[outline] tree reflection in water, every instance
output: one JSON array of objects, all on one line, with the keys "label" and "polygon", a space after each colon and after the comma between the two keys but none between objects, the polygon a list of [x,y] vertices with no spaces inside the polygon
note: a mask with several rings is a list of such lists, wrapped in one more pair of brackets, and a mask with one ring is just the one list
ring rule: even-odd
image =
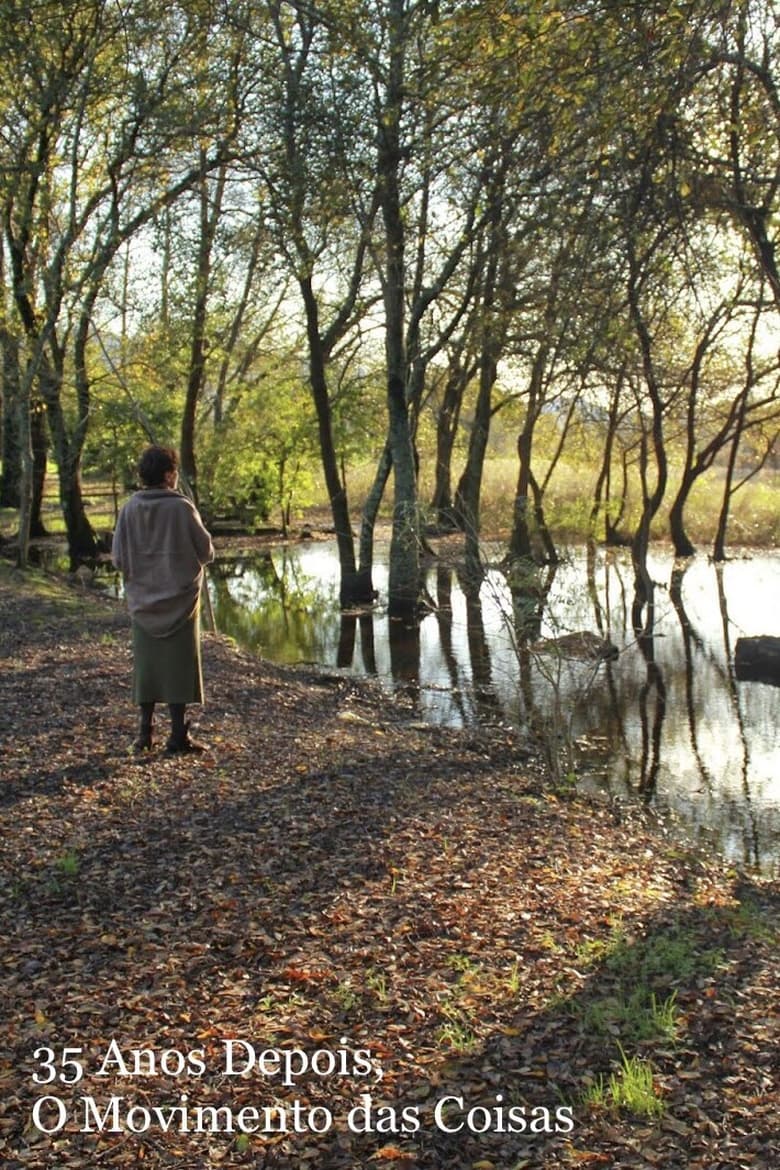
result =
[{"label": "tree reflection in water", "polygon": [[[637,635],[632,619],[633,571],[629,555],[619,550],[577,549],[532,589],[518,586],[504,566],[488,567],[481,582],[461,579],[455,566],[435,562],[425,579],[431,606],[418,623],[390,621],[382,604],[387,576],[380,563],[373,578],[381,599],[375,609],[342,613],[339,608],[337,554],[328,543],[316,543],[218,563],[209,581],[218,628],[255,652],[276,661],[317,663],[379,678],[389,695],[402,691],[419,719],[458,727],[484,721],[510,723],[531,739],[547,726],[572,749],[579,782],[625,798],[635,797],[675,811],[697,837],[712,844],[731,859],[772,868],[780,866],[780,687],[736,681],[732,645],[740,635],[780,633],[780,554],[764,553],[715,566],[702,558],[676,563],[669,554],[653,553],[647,559],[654,595],[652,618]],[[588,631],[617,645],[620,657],[597,666],[574,658],[544,659],[533,649],[537,638],[553,639],[575,631]]]}]

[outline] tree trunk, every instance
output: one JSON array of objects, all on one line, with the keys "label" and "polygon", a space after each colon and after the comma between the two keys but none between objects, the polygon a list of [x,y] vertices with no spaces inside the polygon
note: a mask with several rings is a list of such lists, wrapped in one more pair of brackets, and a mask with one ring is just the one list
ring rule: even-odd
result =
[{"label": "tree trunk", "polygon": [[531,464],[534,432],[541,398],[543,373],[549,350],[550,341],[546,340],[540,344],[535,357],[530,379],[528,401],[524,423],[517,440],[518,474],[514,508],[513,528],[509,544],[509,555],[520,560],[533,560],[529,516],[529,493],[531,481]]},{"label": "tree trunk", "polygon": [[572,395],[556,446],[541,484],[537,481],[532,469],[530,475],[530,486],[533,493],[535,526],[544,550],[544,561],[548,564],[559,564],[559,557],[544,512],[544,497],[565,448],[576,409],[580,399],[581,389]]},{"label": "tree trunk", "polygon": [[684,474],[669,513],[670,534],[676,557],[692,557],[695,553],[695,547],[687,536],[684,523],[684,509],[694,480],[690,475]]},{"label": "tree trunk", "polygon": [[544,492],[531,471],[530,480],[530,485],[534,503],[534,515],[535,525],[545,551],[545,563],[552,565],[557,565],[560,559],[549,529],[544,512]]},{"label": "tree trunk", "polygon": [[18,340],[4,329],[0,335],[0,346],[2,350],[2,473],[0,477],[0,507],[18,509],[20,501],[21,460],[19,427],[20,389],[19,350]]},{"label": "tree trunk", "polygon": [[607,483],[605,500],[606,504],[605,521],[605,541],[608,546],[618,547],[630,544],[630,538],[619,529],[627,510],[628,500],[628,452],[623,450],[621,458],[621,478],[620,495],[617,510],[613,513],[612,508],[613,495],[611,485],[611,476]]},{"label": "tree trunk", "polygon": [[48,441],[45,406],[37,399],[32,405],[30,416],[30,437],[32,448],[32,492],[30,508],[30,525],[29,532],[32,539],[48,535],[43,519],[43,501],[46,479],[48,452]]},{"label": "tree trunk", "polygon": [[219,169],[213,201],[209,198],[209,183],[205,166],[205,150],[201,151],[203,173],[200,184],[200,225],[195,292],[192,319],[189,368],[180,435],[180,454],[181,471],[189,493],[197,505],[198,499],[198,472],[196,455],[195,426],[197,407],[201,397],[205,378],[207,343],[206,332],[213,246],[222,206],[226,177],[225,163]]},{"label": "tree trunk", "polygon": [[518,477],[514,504],[512,532],[509,543],[509,552],[512,557],[521,560],[533,560],[528,511],[530,479],[530,464],[534,422],[529,404],[525,424],[518,437],[517,443],[518,463]]},{"label": "tree trunk", "polygon": [[492,392],[497,374],[496,348],[493,337],[486,337],[480,361],[480,381],[466,465],[456,493],[455,510],[465,535],[465,555],[468,574],[473,578],[481,573],[480,542],[480,505],[481,487],[491,421]]},{"label": "tree trunk", "polygon": [[591,531],[595,534],[599,512],[603,510],[605,539],[609,543],[611,488],[611,476],[612,460],[617,428],[620,400],[625,372],[624,365],[618,375],[614,391],[611,398],[607,422],[607,432],[605,438],[601,465],[594,489],[590,518]]},{"label": "tree trunk", "polygon": [[390,377],[388,390],[389,438],[394,475],[394,495],[388,590],[388,605],[391,616],[407,616],[416,610],[420,592],[420,534],[414,456],[404,391],[399,385],[397,377]]},{"label": "tree trunk", "polygon": [[713,548],[713,560],[720,563],[726,559],[725,547],[726,535],[738,453],[743,430],[747,399],[747,395],[743,395],[739,404],[736,424],[728,458],[721,505]]},{"label": "tree trunk", "polygon": [[355,548],[349,511],[347,489],[340,472],[333,433],[331,407],[327,384],[326,364],[319,324],[319,314],[317,302],[309,276],[299,281],[305,308],[309,351],[309,378],[318,421],[319,440],[322,463],[336,535],[340,569],[340,601],[341,607],[373,600],[370,576],[367,581],[356,569]]},{"label": "tree trunk", "polygon": [[392,467],[392,459],[389,442],[386,442],[379,460],[373,483],[364,503],[361,522],[359,549],[359,572],[370,587],[373,564],[373,547],[375,526],[380,506]]},{"label": "tree trunk", "polygon": [[[683,467],[679,486],[669,514],[670,532],[676,557],[692,557],[696,550],[685,530],[684,514],[690,493],[697,479],[710,464],[716,448],[717,436],[708,444],[711,454],[706,449],[696,454],[697,427],[697,407],[701,385],[703,364],[710,345],[718,327],[722,307],[721,305],[711,317],[697,343],[690,371],[685,416],[685,433]],[[726,432],[721,428],[721,436]]]},{"label": "tree trunk", "polygon": [[643,490],[643,507],[639,522],[632,536],[631,545],[632,562],[635,576],[632,606],[632,628],[639,638],[652,630],[654,623],[654,585],[647,566],[651,524],[654,513],[651,497],[647,487],[648,465],[647,440],[644,434],[641,441],[640,463],[640,473]]},{"label": "tree trunk", "polygon": [[20,467],[19,492],[19,521],[17,563],[21,569],[28,565],[31,526],[33,491],[33,454],[31,424],[31,384],[33,373],[31,362],[20,381],[20,391],[17,404],[17,429],[19,445]]},{"label": "tree trunk", "polygon": [[57,466],[60,502],[65,522],[71,568],[75,568],[81,562],[93,559],[97,555],[98,547],[95,535],[86,513],[81,488],[81,443],[70,436],[62,407],[60,373],[48,369],[40,374],[41,391],[45,402]]},{"label": "tree trunk", "polygon": [[481,565],[479,549],[481,488],[492,413],[492,392],[496,381],[499,350],[495,313],[499,275],[505,237],[502,227],[502,189],[500,185],[492,188],[487,242],[488,258],[482,288],[482,322],[478,360],[479,385],[466,465],[457,490],[455,504],[456,514],[465,533],[465,554],[468,575],[474,580],[480,575]]},{"label": "tree trunk", "polygon": [[453,504],[451,480],[452,472],[452,456],[457,433],[464,391],[471,373],[456,361],[450,367],[445,383],[443,400],[436,419],[436,453],[435,480],[431,506],[437,525],[449,528],[457,527],[457,519]]},{"label": "tree trunk", "polygon": [[[649,445],[646,431],[642,435],[640,466],[643,500],[641,516],[631,543],[632,557],[635,574],[635,593],[632,611],[633,628],[638,636],[650,636],[654,625],[653,586],[647,567],[651,525],[666,491],[668,467],[663,428],[664,407],[652,355],[652,341],[640,304],[640,292],[641,276],[637,259],[631,246],[629,259],[630,271],[628,294],[629,311],[637,334],[641,352],[645,386],[652,409]],[[649,484],[649,446],[652,447],[655,464],[655,485],[651,491]]]},{"label": "tree trunk", "polygon": [[389,613],[393,616],[407,615],[416,610],[420,591],[420,538],[416,472],[407,393],[407,367],[404,332],[405,232],[400,190],[402,156],[400,134],[404,90],[405,0],[389,0],[390,59],[386,102],[379,134],[378,165],[386,254],[383,288],[385,315],[385,348],[387,375],[388,439],[394,475],[394,494],[388,592]]}]

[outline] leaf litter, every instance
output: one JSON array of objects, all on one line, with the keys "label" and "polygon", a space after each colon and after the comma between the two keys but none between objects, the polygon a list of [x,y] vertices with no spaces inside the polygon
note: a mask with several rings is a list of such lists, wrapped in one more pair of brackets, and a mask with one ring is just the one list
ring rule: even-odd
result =
[{"label": "leaf litter", "polygon": [[[543,771],[507,729],[456,731],[420,725],[405,704],[353,679],[270,665],[212,634],[203,638],[208,703],[197,716],[207,755],[167,759],[158,750],[140,763],[126,753],[134,732],[127,619],[121,606],[97,594],[2,568],[0,572],[0,757],[2,994],[0,1158],[7,1168],[252,1166],[277,1170],[395,1165],[431,1170],[574,1166],[756,1168],[778,1165],[778,883],[706,858],[628,805],[554,791]],[[185,1105],[232,1110],[266,1108],[305,1118],[299,1132],[186,1132],[164,1126],[165,1110]],[[630,1112],[592,1090],[621,1069],[621,1051],[650,1065],[659,1113]],[[283,1080],[270,1064],[228,1076],[224,1051],[232,1039],[235,1053],[320,1053],[321,1070]],[[147,1128],[83,1126],[79,1102],[88,1095],[102,1111],[114,1097],[154,1118]],[[40,1084],[44,1049],[79,1048],[85,1076],[77,1083]],[[59,1097],[68,1122],[50,1135],[33,1123],[36,1100]],[[105,1055],[150,1052],[155,1068],[133,1076]],[[571,1108],[571,1131],[531,1130],[530,1118],[554,1118],[561,1104]],[[667,1033],[637,1027],[669,1007]],[[506,1109],[524,1109],[524,1132],[511,1132]]]}]

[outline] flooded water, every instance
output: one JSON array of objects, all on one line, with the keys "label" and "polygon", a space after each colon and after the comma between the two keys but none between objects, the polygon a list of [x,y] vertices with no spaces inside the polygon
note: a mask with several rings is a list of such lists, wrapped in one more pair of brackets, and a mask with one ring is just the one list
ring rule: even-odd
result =
[{"label": "flooded water", "polygon": [[537,636],[548,640],[588,630],[610,640],[620,652],[615,659],[598,664],[569,657],[535,640],[532,651],[516,638],[518,606],[528,605],[527,597],[513,596],[500,569],[490,569],[476,596],[464,590],[454,569],[433,566],[425,580],[433,609],[414,630],[390,621],[382,606],[388,575],[383,561],[374,568],[380,604],[369,614],[341,615],[338,604],[338,563],[334,544],[310,543],[216,565],[210,586],[218,627],[255,652],[278,662],[309,662],[377,678],[389,690],[404,688],[421,720],[458,727],[482,721],[510,723],[536,742],[541,733],[553,764],[563,776],[575,772],[581,785],[653,803],[672,811],[694,837],[734,861],[780,870],[780,686],[735,680],[734,646],[739,636],[780,635],[780,553],[745,554],[717,567],[704,558],[676,564],[669,555],[655,554],[648,565],[656,586],[653,637],[639,645],[630,626],[633,574],[627,553],[601,549],[589,560],[584,549],[575,550],[544,585],[549,587]]}]

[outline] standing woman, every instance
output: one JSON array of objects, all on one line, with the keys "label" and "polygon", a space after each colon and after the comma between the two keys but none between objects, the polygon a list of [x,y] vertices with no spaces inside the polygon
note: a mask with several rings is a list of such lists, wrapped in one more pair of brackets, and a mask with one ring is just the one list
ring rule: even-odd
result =
[{"label": "standing woman", "polygon": [[174,449],[154,445],[144,450],[137,468],[142,486],[120,510],[113,538],[112,559],[123,576],[132,629],[133,667],[133,700],[141,709],[140,729],[132,750],[138,754],[151,748],[155,703],[166,702],[170,710],[171,732],[165,750],[169,754],[204,750],[190,738],[185,717],[186,703],[203,703],[203,691],[200,644],[200,598],[204,566],[215,558],[212,542],[193,503],[178,491],[178,457]]}]

